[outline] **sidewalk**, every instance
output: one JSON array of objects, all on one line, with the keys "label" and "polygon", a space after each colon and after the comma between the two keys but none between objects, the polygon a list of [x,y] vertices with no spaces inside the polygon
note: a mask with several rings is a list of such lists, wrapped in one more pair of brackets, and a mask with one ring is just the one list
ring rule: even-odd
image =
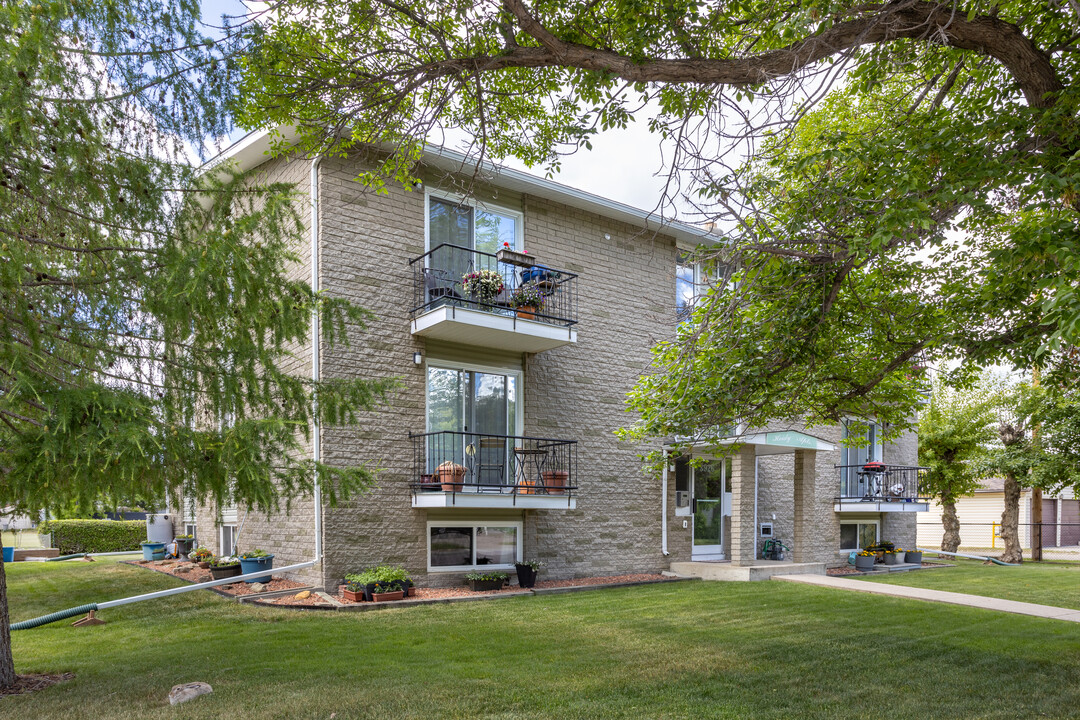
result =
[{"label": "sidewalk", "polygon": [[839,577],[800,574],[796,575],[774,576],[773,580],[792,582],[919,600],[967,606],[1031,616],[1080,623],[1080,610],[944,591],[884,584]]}]

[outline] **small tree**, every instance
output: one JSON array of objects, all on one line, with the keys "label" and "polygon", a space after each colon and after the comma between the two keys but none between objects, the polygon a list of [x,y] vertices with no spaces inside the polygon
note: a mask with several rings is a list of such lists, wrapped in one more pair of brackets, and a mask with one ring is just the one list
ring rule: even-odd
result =
[{"label": "small tree", "polygon": [[941,549],[947,552],[956,552],[961,542],[960,527],[955,505],[957,499],[970,493],[978,487],[980,476],[978,460],[986,453],[988,446],[995,440],[993,407],[996,397],[988,390],[985,378],[971,388],[951,388],[940,378],[933,383],[933,394],[929,405],[919,418],[919,462],[930,469],[926,479],[928,495],[938,500],[942,508],[943,535]]},{"label": "small tree", "polygon": [[[1019,534],[1019,502],[1023,487],[1039,488],[1054,493],[1067,486],[1080,491],[1080,398],[1075,380],[1068,373],[1050,373],[1048,382],[1039,387],[1025,382],[1016,384],[1002,393],[997,407],[999,446],[988,455],[984,465],[985,471],[1000,473],[1004,478],[1004,506],[1001,522],[1001,534],[1004,544],[1003,561],[1021,563],[1023,556]],[[1039,428],[1038,441],[1033,436],[1034,428]]]}]

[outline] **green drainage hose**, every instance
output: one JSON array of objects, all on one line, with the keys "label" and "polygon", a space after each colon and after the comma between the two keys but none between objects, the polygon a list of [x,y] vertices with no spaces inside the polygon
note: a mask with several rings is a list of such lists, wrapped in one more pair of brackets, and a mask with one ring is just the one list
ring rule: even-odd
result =
[{"label": "green drainage hose", "polygon": [[89,604],[56,612],[44,616],[11,624],[10,631],[29,629],[61,620],[72,617],[85,614],[98,609],[98,605],[94,603]]}]

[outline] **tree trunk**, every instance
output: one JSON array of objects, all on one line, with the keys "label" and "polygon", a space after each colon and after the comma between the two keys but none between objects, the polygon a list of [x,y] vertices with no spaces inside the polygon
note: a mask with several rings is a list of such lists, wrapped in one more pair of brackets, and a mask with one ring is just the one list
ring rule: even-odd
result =
[{"label": "tree trunk", "polygon": [[0,689],[11,688],[15,683],[15,672],[11,646],[10,629],[5,571],[2,557],[0,557]]},{"label": "tree trunk", "polygon": [[945,552],[956,553],[961,541],[960,534],[960,524],[957,515],[954,501],[950,500],[942,502],[942,522],[944,530],[941,546],[941,550]]},{"label": "tree trunk", "polygon": [[1000,559],[1005,562],[1016,563],[1021,563],[1023,559],[1018,533],[1019,505],[1021,490],[1014,473],[1010,471],[1005,473],[1004,492],[1004,510],[1001,517],[1001,534],[1004,544],[1004,552]]},{"label": "tree trunk", "polygon": [[1031,560],[1035,562],[1042,562],[1042,525],[1043,521],[1042,504],[1043,503],[1042,492],[1041,488],[1033,488],[1031,500],[1031,520],[1030,525],[1031,531]]}]

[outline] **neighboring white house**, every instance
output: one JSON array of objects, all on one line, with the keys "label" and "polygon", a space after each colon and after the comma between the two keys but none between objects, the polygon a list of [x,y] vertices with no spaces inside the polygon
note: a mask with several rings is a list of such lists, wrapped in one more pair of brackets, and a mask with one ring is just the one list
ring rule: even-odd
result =
[{"label": "neighboring white house", "polygon": [[[1004,478],[991,478],[971,495],[959,499],[956,504],[958,518],[961,525],[961,549],[1001,549],[1003,544],[999,536],[1001,516],[1004,506]],[[1065,490],[1058,496],[1043,496],[1043,547],[1064,547],[1080,545],[1080,500],[1076,499],[1071,490]],[[921,547],[940,547],[943,533],[941,521],[942,509],[940,503],[934,502],[918,522],[918,542]],[[1026,549],[1031,547],[1032,490],[1024,489],[1021,495],[1019,511],[1020,546]]]}]

